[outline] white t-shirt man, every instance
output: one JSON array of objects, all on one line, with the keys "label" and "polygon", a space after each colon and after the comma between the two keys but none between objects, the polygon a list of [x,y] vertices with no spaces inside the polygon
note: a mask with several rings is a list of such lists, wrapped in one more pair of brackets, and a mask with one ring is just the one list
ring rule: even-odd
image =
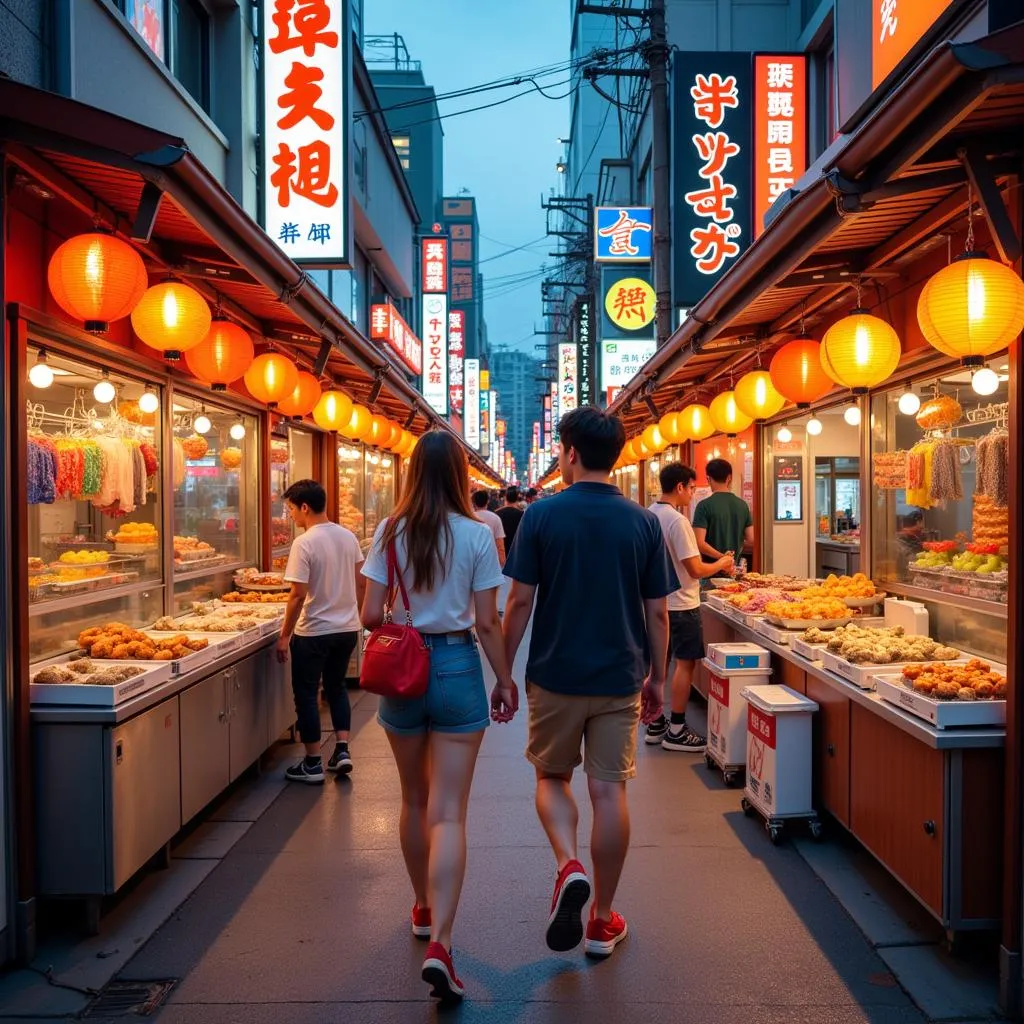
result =
[{"label": "white t-shirt man", "polygon": [[691,524],[682,513],[668,503],[659,501],[654,503],[650,508],[661,524],[667,548],[671,556],[676,573],[681,583],[680,589],[667,597],[667,604],[669,612],[694,610],[700,608],[700,581],[689,574],[683,563],[684,559],[695,557],[700,558],[700,554]]},{"label": "white t-shirt man", "polygon": [[504,526],[501,519],[497,514],[486,509],[482,509],[476,508],[474,512],[477,518],[489,528],[495,541],[504,540],[506,536]]},{"label": "white t-shirt man", "polygon": [[323,522],[312,525],[292,543],[284,576],[285,582],[307,584],[308,591],[295,632],[295,636],[319,636],[361,630],[355,584],[356,567],[364,560],[358,541],[352,532],[333,522]]}]

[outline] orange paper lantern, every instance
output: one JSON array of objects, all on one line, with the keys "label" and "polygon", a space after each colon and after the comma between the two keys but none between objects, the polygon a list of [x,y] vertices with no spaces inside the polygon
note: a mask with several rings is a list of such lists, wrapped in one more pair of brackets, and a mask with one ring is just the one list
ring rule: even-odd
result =
[{"label": "orange paper lantern", "polygon": [[133,329],[141,341],[149,347],[162,352],[168,361],[178,361],[183,353],[198,346],[209,333],[212,320],[209,307],[201,295],[188,285],[175,281],[168,281],[148,288],[131,313]]},{"label": "orange paper lantern", "polygon": [[314,422],[324,430],[342,432],[352,413],[353,404],[351,398],[345,393],[335,390],[329,390],[322,393],[312,412]]},{"label": "orange paper lantern", "polygon": [[369,432],[365,438],[366,443],[378,447],[382,446],[390,435],[390,421],[384,416],[380,414],[374,414],[371,418],[371,427]]},{"label": "orange paper lantern", "polygon": [[268,352],[256,357],[244,377],[245,385],[249,392],[256,400],[273,408],[292,395],[298,382],[298,369],[295,363],[285,355],[275,352]]},{"label": "orange paper lantern", "polygon": [[776,352],[770,364],[769,373],[775,389],[786,399],[796,404],[798,408],[806,408],[832,390],[833,382],[822,367],[819,342],[808,338],[799,338],[789,342]]},{"label": "orange paper lantern", "polygon": [[898,367],[901,355],[900,341],[894,329],[883,320],[870,314],[866,309],[858,308],[828,329],[821,343],[820,356],[822,367],[832,380],[853,390],[854,394],[864,394],[887,379]]},{"label": "orange paper lantern", "polygon": [[300,418],[312,412],[321,398],[322,390],[318,379],[310,372],[299,370],[298,375],[298,382],[292,394],[278,403],[278,410],[282,415]]},{"label": "orange paper lantern", "polygon": [[390,434],[385,442],[385,446],[394,451],[401,441],[404,433],[403,428],[397,423],[393,421],[389,421],[390,425]]},{"label": "orange paper lantern", "polygon": [[679,413],[666,413],[660,420],[658,426],[661,434],[669,444],[678,444],[684,439],[680,430],[679,419]]},{"label": "orange paper lantern", "polygon": [[348,423],[340,428],[340,432],[349,439],[356,440],[363,440],[370,432],[372,420],[372,414],[364,405],[355,404],[351,411]]},{"label": "orange paper lantern", "polygon": [[213,391],[224,391],[230,383],[242,378],[253,362],[254,356],[254,346],[248,333],[229,320],[214,320],[205,338],[195,347],[185,351],[185,361],[192,374],[198,379],[210,385]]},{"label": "orange paper lantern", "polygon": [[702,404],[695,403],[689,405],[680,413],[678,422],[680,430],[686,439],[701,441],[714,434],[715,430],[708,408]]},{"label": "orange paper lantern", "polygon": [[91,232],[73,237],[61,244],[50,259],[47,276],[50,292],[59,306],[74,318],[84,321],[85,331],[92,333],[105,333],[111,322],[128,316],[144,295],[148,286],[148,277],[142,258],[132,246],[114,236],[97,232]]}]

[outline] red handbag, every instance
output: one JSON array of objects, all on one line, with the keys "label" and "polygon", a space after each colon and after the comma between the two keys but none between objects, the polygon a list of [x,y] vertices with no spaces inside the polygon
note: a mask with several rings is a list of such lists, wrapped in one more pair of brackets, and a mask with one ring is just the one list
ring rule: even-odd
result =
[{"label": "red handbag", "polygon": [[[371,632],[364,646],[360,678],[361,689],[392,699],[413,699],[421,696],[427,691],[430,667],[430,651],[420,634],[413,626],[407,591],[398,566],[394,540],[387,549],[388,589],[383,623]],[[396,576],[406,611],[406,625],[400,625],[393,622]]]}]

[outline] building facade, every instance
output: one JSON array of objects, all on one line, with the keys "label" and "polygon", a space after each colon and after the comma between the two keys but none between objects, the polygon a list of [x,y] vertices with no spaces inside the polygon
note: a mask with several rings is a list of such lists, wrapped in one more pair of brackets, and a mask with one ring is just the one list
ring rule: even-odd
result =
[{"label": "building facade", "polygon": [[540,368],[538,361],[527,353],[498,346],[491,351],[490,360],[492,385],[499,395],[501,417],[506,421],[505,447],[514,455],[519,473],[524,474],[528,463],[533,439],[532,426],[537,414],[538,379]]}]

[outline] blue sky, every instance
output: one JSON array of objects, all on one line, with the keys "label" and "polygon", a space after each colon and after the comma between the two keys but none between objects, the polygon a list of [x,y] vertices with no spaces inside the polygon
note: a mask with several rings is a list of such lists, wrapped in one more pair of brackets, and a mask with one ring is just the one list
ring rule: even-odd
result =
[{"label": "blue sky", "polygon": [[[538,270],[557,240],[543,238],[546,219],[539,200],[558,184],[555,165],[563,150],[556,139],[568,135],[569,99],[550,101],[535,93],[488,110],[445,118],[458,109],[476,106],[523,91],[522,86],[441,102],[445,138],[445,192],[452,196],[464,187],[478,199],[482,260],[530,242],[530,248],[485,263],[480,269],[493,284],[485,283],[484,309],[492,345],[505,344],[532,353],[534,344],[545,340],[531,333],[541,327],[539,279],[509,292],[516,282],[503,283],[492,279]],[[366,35],[402,34],[412,58],[421,61],[425,78],[441,94],[569,60],[569,9],[564,0],[517,0],[513,5],[487,0],[363,0]],[[541,81],[551,95],[565,94],[567,73]]]}]

